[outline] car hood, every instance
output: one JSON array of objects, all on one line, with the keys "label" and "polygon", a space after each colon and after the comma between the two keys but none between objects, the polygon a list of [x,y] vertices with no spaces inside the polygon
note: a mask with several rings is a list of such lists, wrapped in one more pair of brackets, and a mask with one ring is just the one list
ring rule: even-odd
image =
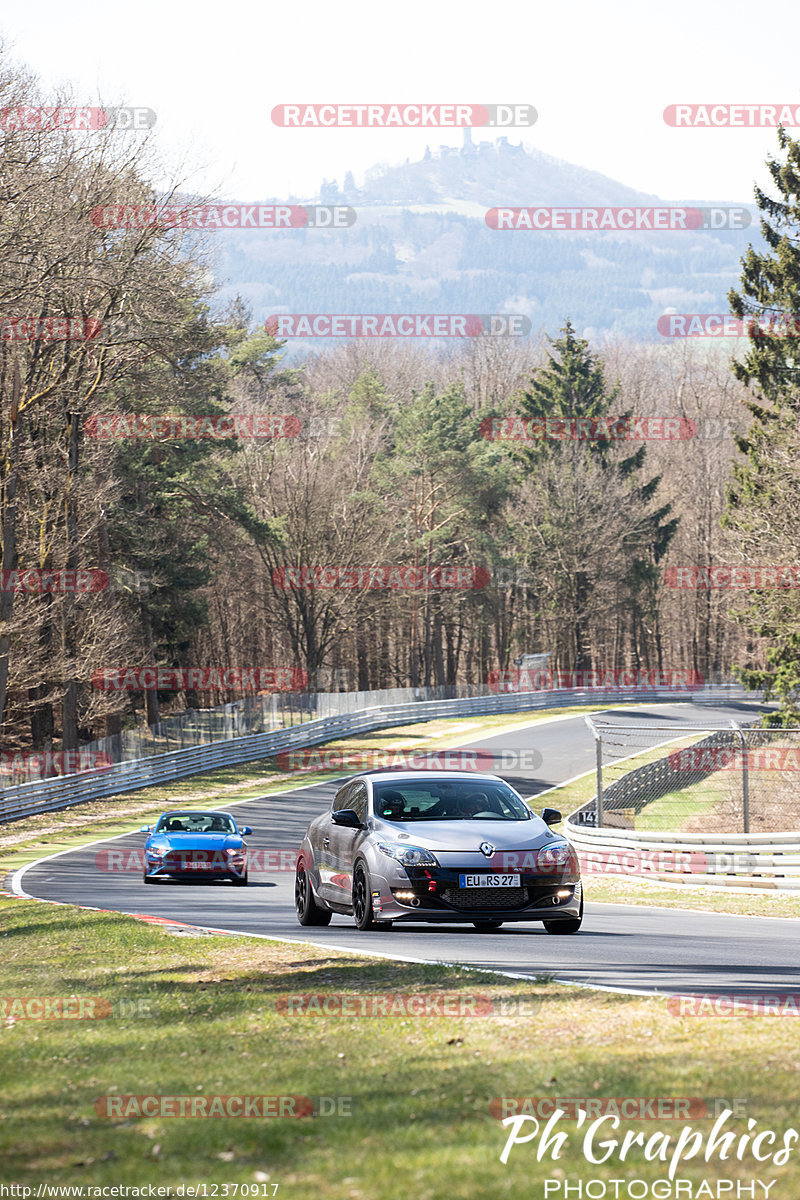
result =
[{"label": "car hood", "polygon": [[511,821],[455,820],[451,821],[393,823],[375,820],[374,833],[380,837],[423,847],[432,851],[478,851],[482,842],[489,842],[497,850],[537,849],[554,840],[562,840],[553,834],[540,818],[535,817],[531,820]]},{"label": "car hood", "polygon": [[238,835],[219,833],[177,833],[158,834],[148,840],[147,845],[158,849],[189,850],[208,850],[214,852],[230,848],[240,848],[243,844],[242,838]]}]

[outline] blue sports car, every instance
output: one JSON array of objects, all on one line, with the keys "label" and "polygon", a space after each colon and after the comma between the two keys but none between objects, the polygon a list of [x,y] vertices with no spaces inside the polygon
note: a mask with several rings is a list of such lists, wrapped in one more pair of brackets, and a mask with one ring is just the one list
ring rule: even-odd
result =
[{"label": "blue sports car", "polygon": [[236,885],[246,886],[248,882],[247,851],[243,838],[253,832],[249,826],[243,826],[240,831],[230,813],[215,811],[184,811],[174,810],[163,813],[154,828],[146,825],[140,827],[140,832],[149,834],[145,846],[143,880],[144,884],[151,884],[160,878],[226,879]]}]

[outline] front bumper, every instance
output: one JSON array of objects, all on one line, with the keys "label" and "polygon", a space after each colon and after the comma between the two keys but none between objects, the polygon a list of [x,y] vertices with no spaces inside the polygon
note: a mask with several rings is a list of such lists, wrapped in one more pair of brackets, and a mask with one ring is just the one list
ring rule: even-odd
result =
[{"label": "front bumper", "polygon": [[144,869],[147,875],[152,878],[176,878],[201,880],[206,879],[235,879],[243,877],[247,872],[247,859],[222,858],[219,856],[209,857],[206,852],[186,852],[169,854],[158,860],[150,860],[146,855]]},{"label": "front bumper", "polygon": [[500,920],[504,922],[545,920],[579,916],[583,884],[572,875],[564,876],[521,874],[519,887],[509,888],[460,888],[458,875],[476,871],[473,865],[457,868],[407,867],[408,881],[373,880],[373,908],[378,919],[385,920],[468,923],[485,920]]}]

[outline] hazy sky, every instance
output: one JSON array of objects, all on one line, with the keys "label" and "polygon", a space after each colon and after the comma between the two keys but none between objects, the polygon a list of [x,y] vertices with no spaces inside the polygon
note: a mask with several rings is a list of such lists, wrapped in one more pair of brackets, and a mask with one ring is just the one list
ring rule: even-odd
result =
[{"label": "hazy sky", "polygon": [[156,110],[159,149],[169,163],[188,161],[194,169],[188,184],[235,201],[288,194],[313,198],[323,177],[339,179],[351,168],[358,178],[370,165],[420,158],[427,144],[462,144],[461,130],[280,129],[272,125],[269,112],[279,103],[529,103],[540,115],[532,130],[509,131],[509,137],[667,199],[751,200],[754,178],[764,182],[763,159],[777,148],[775,129],[673,129],[664,124],[663,109],[670,103],[800,103],[800,8],[794,0],[776,0],[763,11],[741,0],[721,4],[679,0],[666,3],[574,0],[477,3],[473,0],[405,0],[396,7],[378,0],[208,3],[179,0],[140,0],[124,5],[73,0],[45,0],[10,6],[6,0],[0,26],[8,48],[47,84],[71,83],[76,100],[139,104]]}]

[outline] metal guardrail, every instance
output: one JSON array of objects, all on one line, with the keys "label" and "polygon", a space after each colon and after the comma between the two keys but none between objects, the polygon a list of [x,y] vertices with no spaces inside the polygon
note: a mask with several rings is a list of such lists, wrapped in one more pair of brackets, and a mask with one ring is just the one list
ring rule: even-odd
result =
[{"label": "metal guardrail", "polygon": [[420,701],[406,704],[368,708],[362,711],[311,721],[286,729],[188,748],[139,760],[117,763],[89,772],[15,785],[0,792],[0,823],[169,782],[191,775],[273,756],[282,751],[317,745],[338,737],[439,718],[538,710],[596,704],[692,702],[761,699],[737,685],[720,685],[700,693],[665,688],[645,689],[576,689],[510,693],[451,700]]},{"label": "metal guardrail", "polygon": [[[617,807],[628,807],[631,812],[640,812],[648,803],[676,785],[666,757],[632,770],[573,812],[564,823],[564,832],[577,852],[583,873],[634,877],[675,884],[756,889],[800,891],[800,829],[777,832],[741,833],[662,831],[607,826],[597,819],[601,814],[598,803],[606,803],[607,815]],[[768,741],[770,734],[784,735],[786,730],[737,729],[717,730],[691,745],[692,751],[712,745],[735,746],[744,733],[757,744]],[[689,784],[705,779],[711,772],[704,768],[689,772]],[[591,718],[585,718],[599,742],[599,733]],[[673,732],[683,727],[670,725]]]},{"label": "metal guardrail", "polygon": [[598,828],[574,822],[572,814],[564,823],[564,833],[577,851],[583,872],[617,877],[627,876],[674,884],[756,888],[760,890],[800,890],[800,832],[751,834],[681,833],[626,830],[613,834],[605,827]]}]

